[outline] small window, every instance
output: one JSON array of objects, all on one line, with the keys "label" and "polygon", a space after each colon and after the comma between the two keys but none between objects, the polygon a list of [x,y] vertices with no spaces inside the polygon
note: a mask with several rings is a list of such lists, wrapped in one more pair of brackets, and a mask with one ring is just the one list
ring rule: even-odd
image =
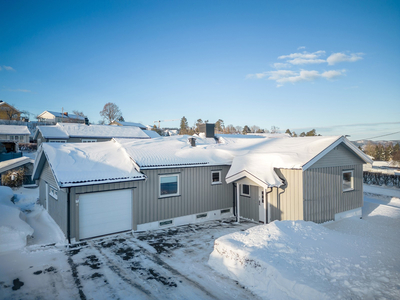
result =
[{"label": "small window", "polygon": [[207,217],[207,213],[202,213],[204,214],[200,214],[196,215],[196,217],[197,219],[202,218],[206,218]]},{"label": "small window", "polygon": [[230,209],[224,209],[220,211],[221,214],[230,213]]},{"label": "small window", "polygon": [[49,143],[66,143],[66,140],[49,140]]},{"label": "small window", "polygon": [[221,171],[212,171],[211,174],[211,183],[214,184],[221,184]]},{"label": "small window", "polygon": [[354,190],[354,183],[353,176],[353,172],[352,170],[350,171],[343,171],[342,175],[343,179],[343,191],[349,191]]},{"label": "small window", "polygon": [[158,178],[160,178],[159,183],[160,183],[159,188],[160,188],[159,192],[159,196],[162,197],[166,197],[179,195],[179,176],[180,175],[177,174],[173,175],[162,175]]},{"label": "small window", "polygon": [[250,197],[250,186],[245,184],[243,184],[242,187],[241,193],[243,196],[247,196]]},{"label": "small window", "polygon": [[173,220],[168,220],[164,221],[160,221],[159,223],[159,226],[163,226],[172,225],[173,224]]},{"label": "small window", "polygon": [[55,199],[58,199],[58,193],[57,189],[56,189],[51,186],[49,186],[49,195]]},{"label": "small window", "polygon": [[97,142],[97,139],[82,139],[82,143],[92,143]]}]

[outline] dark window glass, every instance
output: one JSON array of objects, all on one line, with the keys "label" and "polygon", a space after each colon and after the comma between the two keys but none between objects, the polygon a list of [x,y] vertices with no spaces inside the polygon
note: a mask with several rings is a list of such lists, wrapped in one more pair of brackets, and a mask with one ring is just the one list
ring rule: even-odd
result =
[{"label": "dark window glass", "polygon": [[250,187],[249,185],[245,185],[245,183],[242,187],[242,193],[245,195],[250,195]]},{"label": "dark window glass", "polygon": [[171,176],[161,177],[160,180],[160,195],[178,194],[178,176],[174,175],[176,176]]}]

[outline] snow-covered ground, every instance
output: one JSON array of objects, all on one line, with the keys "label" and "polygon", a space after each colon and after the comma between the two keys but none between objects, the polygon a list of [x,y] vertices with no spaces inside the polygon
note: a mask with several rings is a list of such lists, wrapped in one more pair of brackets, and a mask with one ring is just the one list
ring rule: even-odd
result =
[{"label": "snow-covered ground", "polygon": [[214,250],[209,259],[209,265],[223,274],[237,281],[262,298],[271,299],[400,299],[400,260],[399,256],[400,242],[400,199],[388,195],[390,190],[394,195],[399,190],[389,189],[382,194],[382,187],[370,187],[364,198],[363,219],[351,218],[319,225],[311,222],[297,221],[280,221],[224,236],[216,240]]},{"label": "snow-covered ground", "polygon": [[[400,200],[383,194],[380,189],[371,190],[366,194],[362,220],[356,219],[347,219],[322,225],[306,222],[275,222],[262,227],[248,221],[237,224],[233,220],[215,221],[144,233],[126,233],[88,241],[71,246],[64,245],[59,229],[41,206],[34,204],[38,189],[14,189],[16,205],[7,203],[8,207],[15,209],[20,208],[33,235],[26,245],[5,249],[0,254],[0,299],[197,299],[322,299],[326,298],[361,299],[400,299],[400,265],[399,261],[400,237],[398,230],[400,226]],[[236,262],[227,257],[218,257],[214,250],[214,240],[217,248],[224,241],[231,242],[229,250],[237,251]],[[14,235],[4,236],[0,230],[0,241],[6,240]],[[18,223],[10,220],[8,224],[0,223],[0,228]],[[235,235],[240,240],[232,240]]]}]

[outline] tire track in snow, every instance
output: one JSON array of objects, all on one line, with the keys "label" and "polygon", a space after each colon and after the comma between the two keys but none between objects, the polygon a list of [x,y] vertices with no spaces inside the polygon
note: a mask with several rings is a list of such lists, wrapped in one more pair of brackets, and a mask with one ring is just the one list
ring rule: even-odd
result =
[{"label": "tire track in snow", "polygon": [[112,261],[113,259],[103,252],[100,246],[91,241],[87,243],[91,246],[92,249],[96,249],[101,255],[105,262],[107,267],[112,271],[127,284],[143,293],[147,298],[155,298],[150,291],[149,291],[140,285],[132,281],[125,270],[117,266],[118,263],[115,263]]}]

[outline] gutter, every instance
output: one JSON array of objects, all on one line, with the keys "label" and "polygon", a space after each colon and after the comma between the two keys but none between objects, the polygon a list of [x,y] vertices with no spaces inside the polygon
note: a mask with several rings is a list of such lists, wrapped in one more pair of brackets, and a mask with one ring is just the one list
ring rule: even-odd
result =
[{"label": "gutter", "polygon": [[71,213],[70,212],[70,195],[71,187],[68,188],[67,205],[67,235],[68,243],[71,244],[70,231],[71,224],[70,217]]}]

